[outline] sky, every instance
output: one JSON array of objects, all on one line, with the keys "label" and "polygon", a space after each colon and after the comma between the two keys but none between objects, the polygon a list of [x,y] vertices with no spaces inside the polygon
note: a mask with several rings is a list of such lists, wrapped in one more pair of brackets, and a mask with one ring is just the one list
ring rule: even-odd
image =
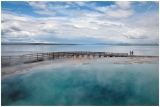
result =
[{"label": "sky", "polygon": [[131,1],[97,1],[99,2],[93,1],[72,1],[60,2],[52,1],[54,2],[48,1],[49,2],[43,1],[1,1],[1,42],[28,42],[37,43],[41,42],[46,43],[76,43],[80,44],[105,43],[138,43],[142,44],[147,43],[159,43],[159,1],[135,1],[137,2]]}]

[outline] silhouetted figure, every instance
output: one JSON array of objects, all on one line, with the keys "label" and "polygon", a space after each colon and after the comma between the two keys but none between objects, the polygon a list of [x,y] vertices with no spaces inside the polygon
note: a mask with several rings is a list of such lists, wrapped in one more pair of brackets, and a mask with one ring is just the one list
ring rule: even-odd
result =
[{"label": "silhouetted figure", "polygon": [[133,52],[132,50],[132,54],[133,56]]},{"label": "silhouetted figure", "polygon": [[130,50],[130,54],[131,56],[131,52]]}]

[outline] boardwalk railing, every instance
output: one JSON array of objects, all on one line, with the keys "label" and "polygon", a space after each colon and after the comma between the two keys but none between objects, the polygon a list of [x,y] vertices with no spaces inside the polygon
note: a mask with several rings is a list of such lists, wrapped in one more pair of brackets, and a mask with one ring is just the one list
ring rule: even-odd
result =
[{"label": "boardwalk railing", "polygon": [[15,65],[25,63],[29,63],[36,62],[46,60],[48,60],[62,58],[67,58],[82,57],[89,57],[93,58],[98,57],[128,57],[128,53],[115,53],[101,52],[97,52],[81,51],[77,51],[73,52],[56,52],[42,53],[32,54],[28,54],[16,56],[1,56],[1,59],[2,67],[7,66]]}]

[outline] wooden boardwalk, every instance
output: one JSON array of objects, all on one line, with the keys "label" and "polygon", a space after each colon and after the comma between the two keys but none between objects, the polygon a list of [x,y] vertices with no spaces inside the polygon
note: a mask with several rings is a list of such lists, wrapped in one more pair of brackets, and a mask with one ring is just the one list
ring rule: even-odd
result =
[{"label": "wooden boardwalk", "polygon": [[1,56],[1,65],[2,67],[15,65],[25,63],[30,63],[42,61],[46,60],[50,60],[62,58],[75,58],[79,57],[88,58],[105,57],[153,57],[151,56],[140,56],[128,55],[128,53],[114,53],[102,52],[98,52],[82,51],[76,51],[74,52],[56,52],[42,53],[32,54],[28,54],[16,56]]}]

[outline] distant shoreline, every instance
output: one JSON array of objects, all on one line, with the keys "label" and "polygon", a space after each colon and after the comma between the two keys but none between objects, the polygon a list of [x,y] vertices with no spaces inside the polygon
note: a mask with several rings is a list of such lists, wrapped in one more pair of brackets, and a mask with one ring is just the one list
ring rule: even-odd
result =
[{"label": "distant shoreline", "polygon": [[109,45],[113,46],[111,45],[115,46],[113,45],[118,46],[159,46],[159,44],[137,44],[123,43],[112,44],[108,43],[100,43],[86,44],[81,44],[67,43],[17,43],[19,42],[15,43],[10,43],[6,42],[8,43],[1,43],[1,45]]},{"label": "distant shoreline", "polygon": [[80,45],[78,44],[65,44],[51,43],[1,43],[1,45]]}]

